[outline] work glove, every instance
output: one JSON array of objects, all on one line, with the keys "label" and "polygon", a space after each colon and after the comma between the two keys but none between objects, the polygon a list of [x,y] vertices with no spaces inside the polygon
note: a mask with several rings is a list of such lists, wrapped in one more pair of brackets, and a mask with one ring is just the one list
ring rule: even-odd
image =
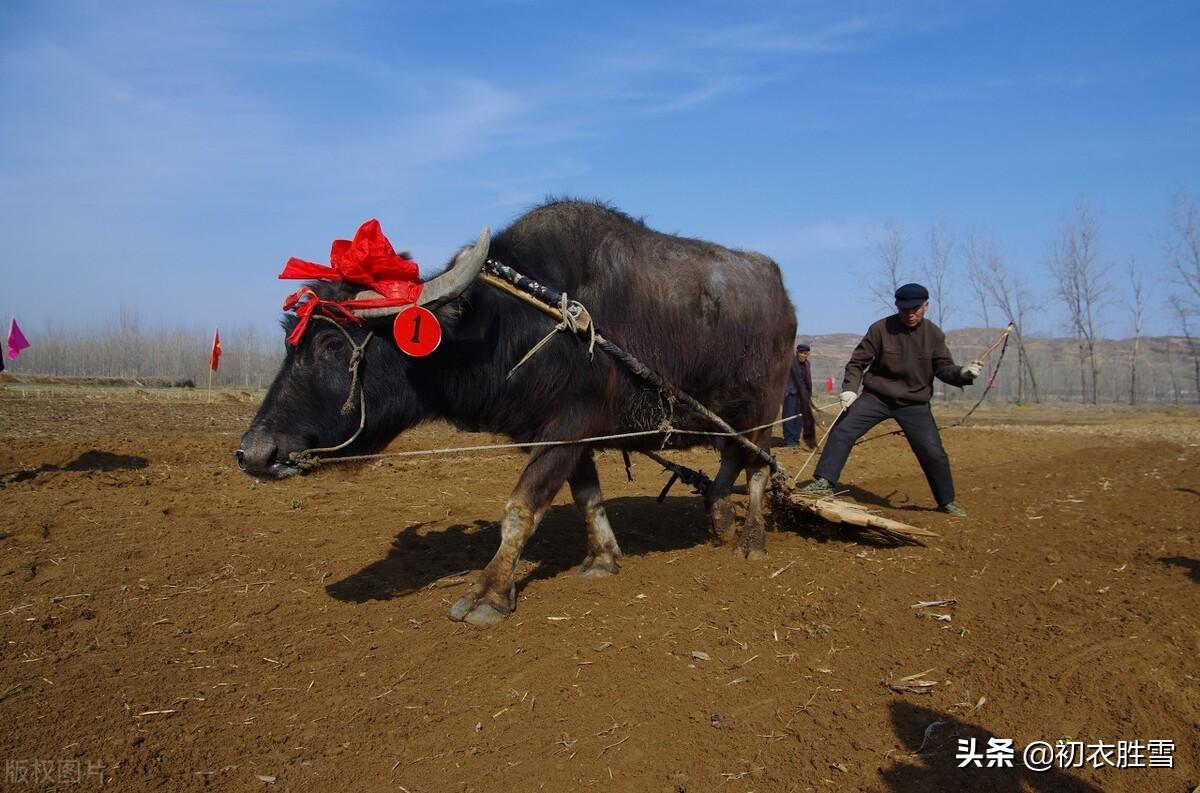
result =
[{"label": "work glove", "polygon": [[842,391],[839,397],[843,411],[848,409],[858,396],[855,391]]},{"label": "work glove", "polygon": [[975,360],[960,368],[963,376],[973,380],[981,375],[983,367],[983,362],[979,360]]}]

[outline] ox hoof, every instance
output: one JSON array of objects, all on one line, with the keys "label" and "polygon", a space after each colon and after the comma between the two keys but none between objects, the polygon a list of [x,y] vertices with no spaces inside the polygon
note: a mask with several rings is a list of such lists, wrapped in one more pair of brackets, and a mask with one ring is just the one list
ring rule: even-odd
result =
[{"label": "ox hoof", "polygon": [[465,622],[479,626],[494,625],[509,616],[511,609],[502,609],[493,604],[483,601],[472,593],[459,599],[450,609],[449,615],[452,620]]},{"label": "ox hoof", "polygon": [[509,616],[509,612],[500,610],[490,604],[482,603],[466,614],[464,621],[475,626],[487,626],[494,625],[502,621]]},{"label": "ox hoof", "polygon": [[730,545],[734,543],[737,535],[735,527],[735,517],[733,509],[727,498],[712,505],[710,512],[710,518],[711,524],[710,529],[712,541],[716,545]]},{"label": "ox hoof", "polygon": [[459,621],[463,621],[469,612],[473,609],[478,600],[472,595],[468,595],[461,598],[453,604],[449,611],[449,615],[452,620]]},{"label": "ox hoof", "polygon": [[618,562],[613,556],[609,555],[603,556],[591,556],[587,557],[581,567],[579,574],[582,577],[605,577],[618,574],[620,569]]},{"label": "ox hoof", "polygon": [[745,549],[739,549],[739,554],[742,555],[746,559],[752,561],[762,560],[766,559],[768,555],[765,549],[753,548],[747,548]]}]

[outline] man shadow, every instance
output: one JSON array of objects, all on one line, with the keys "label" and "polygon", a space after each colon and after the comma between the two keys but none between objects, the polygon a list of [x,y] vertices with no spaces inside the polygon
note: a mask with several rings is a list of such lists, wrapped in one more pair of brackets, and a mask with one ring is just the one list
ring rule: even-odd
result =
[{"label": "man shadow", "polygon": [[36,468],[26,469],[0,475],[0,487],[6,484],[24,482],[35,478],[42,474],[65,471],[76,472],[108,472],[126,470],[137,470],[145,468],[149,465],[149,459],[138,456],[117,454],[98,450],[89,450],[73,460],[61,466],[47,462]]},{"label": "man shadow", "polygon": [[[490,561],[500,544],[500,524],[496,521],[477,519],[470,524],[458,523],[442,529],[429,529],[425,523],[410,524],[395,536],[386,557],[326,587],[327,593],[338,600],[357,603],[398,598],[448,579],[471,578]],[[604,505],[624,557],[689,548],[709,542],[709,522],[701,499],[691,496],[669,497],[660,505],[654,497],[642,496],[607,500]],[[533,569],[517,579],[518,592],[534,580],[551,578],[582,563],[586,555],[586,528],[581,514],[574,505],[561,505],[550,508],[522,553],[522,560],[534,563]]]},{"label": "man shadow", "polygon": [[895,489],[885,496],[881,496],[853,485],[839,485],[837,490],[855,502],[865,505],[901,511],[916,512],[933,512],[937,510],[933,507],[923,507],[911,502],[909,495],[905,492]]},{"label": "man shadow", "polygon": [[[1048,793],[1102,793],[1101,788],[1073,777],[1058,768],[1036,771],[1026,767],[1022,759],[1023,746],[1014,739],[1012,767],[987,767],[989,739],[1012,737],[995,735],[981,726],[935,710],[898,700],[890,705],[893,730],[907,750],[906,754],[892,755],[890,766],[881,769],[880,774],[888,790],[906,793],[920,792],[967,791],[974,793],[1022,793],[1028,789]],[[974,741],[974,753],[983,755],[980,768],[970,763],[960,768],[959,739]]]},{"label": "man shadow", "polygon": [[1162,564],[1184,568],[1193,582],[1200,583],[1200,560],[1182,556],[1174,556],[1172,557],[1161,557],[1159,560]]}]

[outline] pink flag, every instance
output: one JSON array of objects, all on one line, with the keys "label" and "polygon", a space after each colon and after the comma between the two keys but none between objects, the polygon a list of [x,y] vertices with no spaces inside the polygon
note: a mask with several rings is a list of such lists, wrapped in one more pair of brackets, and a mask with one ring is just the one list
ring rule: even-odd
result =
[{"label": "pink flag", "polygon": [[28,348],[30,345],[17,324],[14,317],[11,321],[10,328],[7,339],[7,345],[8,359],[15,360],[23,349]]}]

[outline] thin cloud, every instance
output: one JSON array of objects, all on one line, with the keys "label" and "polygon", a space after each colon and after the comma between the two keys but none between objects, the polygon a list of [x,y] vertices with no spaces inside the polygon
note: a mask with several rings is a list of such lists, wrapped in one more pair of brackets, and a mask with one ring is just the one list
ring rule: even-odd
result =
[{"label": "thin cloud", "polygon": [[852,52],[863,49],[870,44],[869,34],[875,33],[875,25],[867,18],[857,16],[817,26],[811,29],[792,32],[780,30],[780,26],[765,24],[751,24],[705,35],[698,43],[703,48],[786,54],[828,54]]},{"label": "thin cloud", "polygon": [[722,96],[736,92],[748,83],[746,79],[731,75],[713,77],[702,85],[667,100],[659,105],[646,108],[647,113],[671,113],[689,109],[708,103]]}]

